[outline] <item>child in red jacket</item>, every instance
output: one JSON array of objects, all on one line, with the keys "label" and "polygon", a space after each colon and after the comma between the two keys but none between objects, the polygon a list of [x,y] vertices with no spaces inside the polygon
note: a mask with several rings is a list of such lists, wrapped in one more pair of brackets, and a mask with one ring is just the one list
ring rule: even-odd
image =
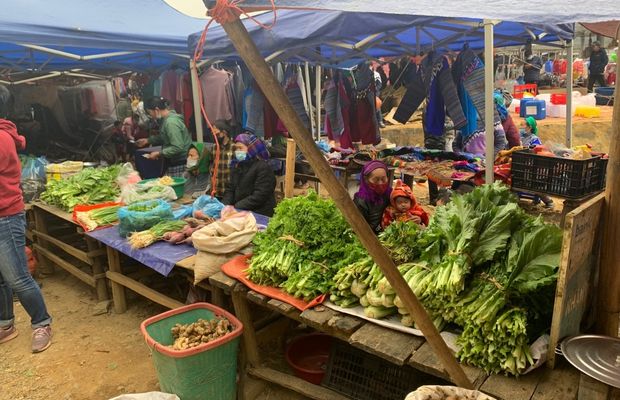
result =
[{"label": "child in red jacket", "polygon": [[385,209],[382,220],[382,227],[384,229],[394,221],[413,222],[423,226],[427,226],[429,222],[429,216],[417,202],[410,187],[398,179],[390,197],[390,205]]}]

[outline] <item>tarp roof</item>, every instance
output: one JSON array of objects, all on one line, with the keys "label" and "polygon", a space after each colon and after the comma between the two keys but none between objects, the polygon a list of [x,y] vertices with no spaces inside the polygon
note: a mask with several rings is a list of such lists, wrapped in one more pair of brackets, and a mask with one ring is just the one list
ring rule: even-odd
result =
[{"label": "tarp roof", "polygon": [[616,39],[620,33],[620,21],[603,21],[605,22],[591,23],[581,23],[585,28],[597,34],[608,37]]},{"label": "tarp roof", "polygon": [[[443,50],[460,50],[466,42],[473,49],[482,49],[484,45],[482,21],[475,19],[440,18],[432,16],[399,15],[380,13],[361,13],[323,10],[280,10],[277,14],[277,24],[270,30],[265,30],[249,19],[243,22],[263,56],[270,61],[307,61],[325,65],[348,66],[360,60],[416,53],[419,45],[421,51],[427,52],[432,49]],[[531,39],[534,43],[550,43],[561,39],[570,40],[573,35],[573,24],[552,25],[526,24],[511,22],[499,22],[495,28],[495,43],[496,47],[520,45]],[[203,59],[223,59],[238,58],[237,53],[222,27],[217,25],[209,29]],[[196,47],[201,31],[190,36],[188,42],[191,52]],[[255,18],[267,25],[274,18],[270,12]]]},{"label": "tarp roof", "polygon": [[[617,1],[609,0],[518,0],[461,0],[457,1],[439,0],[417,0],[413,1],[393,0],[315,0],[311,2],[304,0],[275,0],[276,6],[280,8],[291,7],[305,9],[326,9],[359,12],[378,12],[396,14],[423,15],[446,17],[486,19],[542,24],[554,24],[584,22],[596,22],[620,19],[620,9]],[[244,0],[240,5],[246,9],[255,6],[271,9],[271,0]]]},{"label": "tarp roof", "polygon": [[[74,68],[103,69],[146,69],[169,64],[180,55],[188,58],[187,35],[204,27],[206,20],[187,16],[170,7],[162,0],[118,0],[96,1],[70,0],[18,0],[9,3],[0,17],[0,68],[28,71],[39,69],[46,71],[57,69],[68,70]],[[20,44],[40,46],[71,54],[76,57],[63,57],[56,53],[51,59],[52,52],[21,46]],[[86,59],[79,57],[98,55],[103,53],[110,54],[106,57]],[[113,54],[119,52],[132,52],[132,54]]]}]

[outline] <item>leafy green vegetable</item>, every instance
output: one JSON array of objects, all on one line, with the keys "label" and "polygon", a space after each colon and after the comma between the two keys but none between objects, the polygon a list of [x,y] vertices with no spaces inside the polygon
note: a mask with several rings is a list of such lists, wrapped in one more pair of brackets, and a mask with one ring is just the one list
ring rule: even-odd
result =
[{"label": "leafy green vegetable", "polygon": [[120,195],[120,190],[116,182],[116,179],[120,170],[120,165],[114,165],[106,168],[85,168],[81,172],[66,179],[58,180],[51,180],[47,182],[46,191],[41,194],[41,199],[51,205],[57,206],[67,211],[71,211],[76,205],[92,205],[114,200]]}]

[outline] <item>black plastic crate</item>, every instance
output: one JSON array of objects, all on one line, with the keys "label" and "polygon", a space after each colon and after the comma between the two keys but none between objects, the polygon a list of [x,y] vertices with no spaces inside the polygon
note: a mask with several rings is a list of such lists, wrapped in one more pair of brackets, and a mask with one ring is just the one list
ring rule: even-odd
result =
[{"label": "black plastic crate", "polygon": [[417,370],[407,365],[403,366],[398,366],[371,354],[367,353],[348,344],[334,339],[323,385],[334,391],[356,400],[403,400],[407,394],[415,390],[422,385],[434,384],[445,385],[449,383],[441,379]]},{"label": "black plastic crate", "polygon": [[538,155],[528,150],[522,150],[512,153],[512,188],[516,190],[532,191],[532,192],[552,195],[572,199],[578,199],[605,189],[605,183],[607,160],[598,156],[583,160],[576,160]]}]

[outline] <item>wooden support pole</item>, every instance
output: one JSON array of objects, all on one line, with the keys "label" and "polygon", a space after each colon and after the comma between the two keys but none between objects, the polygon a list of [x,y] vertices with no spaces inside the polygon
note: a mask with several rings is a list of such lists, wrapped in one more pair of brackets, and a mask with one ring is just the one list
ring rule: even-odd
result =
[{"label": "wooden support pole", "polygon": [[436,353],[455,384],[471,390],[473,387],[461,367],[440,335],[426,311],[397,269],[394,263],[356,207],[345,188],[338,181],[329,165],[315,144],[311,134],[307,130],[255,45],[244,26],[238,18],[231,22],[223,23],[222,26],[264,93],[287,128],[320,180],[363,244],[380,268],[419,326],[425,337]]},{"label": "wooden support pole", "polygon": [[[618,332],[620,312],[620,274],[618,270],[620,262],[620,209],[620,79],[616,79],[615,97],[613,112],[606,181],[606,200],[602,217],[603,225],[598,294],[598,314],[597,329],[598,333],[614,337],[618,337]],[[620,27],[617,36],[620,40]]]},{"label": "wooden support pole", "polygon": [[291,139],[287,139],[286,159],[285,166],[285,173],[284,194],[285,198],[289,198],[293,197],[294,192],[295,178],[295,165],[296,145],[295,141]]}]

